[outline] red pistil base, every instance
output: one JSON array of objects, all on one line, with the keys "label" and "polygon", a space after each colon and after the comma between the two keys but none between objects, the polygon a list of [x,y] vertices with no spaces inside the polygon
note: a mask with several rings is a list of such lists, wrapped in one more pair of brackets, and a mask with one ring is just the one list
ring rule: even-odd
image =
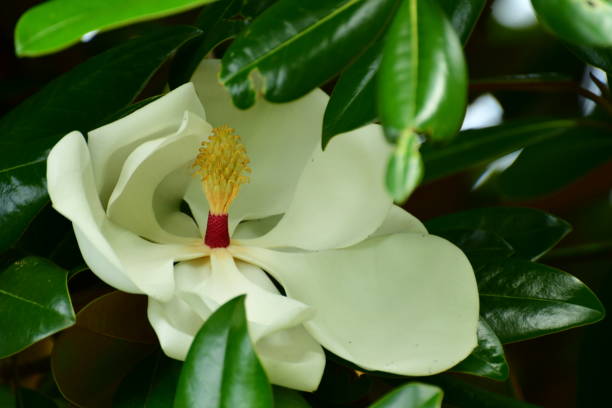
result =
[{"label": "red pistil base", "polygon": [[226,214],[217,215],[208,213],[207,227],[204,240],[204,243],[211,248],[224,248],[229,246],[230,242],[228,227],[228,215]]}]

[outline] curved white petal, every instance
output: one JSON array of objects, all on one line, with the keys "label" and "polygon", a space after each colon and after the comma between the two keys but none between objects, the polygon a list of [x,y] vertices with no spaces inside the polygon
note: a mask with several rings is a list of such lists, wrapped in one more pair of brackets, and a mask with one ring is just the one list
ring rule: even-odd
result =
[{"label": "curved white petal", "polygon": [[118,178],[123,164],[127,157],[136,147],[144,142],[175,133],[182,121],[184,112],[189,111],[206,120],[206,116],[192,84],[188,83],[178,88],[121,119],[91,131],[88,134],[88,141],[97,189],[100,195],[102,204],[106,206],[107,201]]},{"label": "curved white petal", "polygon": [[370,125],[356,130],[336,136],[330,143],[324,153],[318,146],[316,152],[306,166],[298,182],[293,199],[283,218],[279,222],[269,233],[257,239],[242,241],[241,245],[272,247],[294,247],[311,250],[317,250],[344,247],[360,242],[377,229],[383,222],[392,204],[392,200],[383,186],[385,164],[391,148],[383,138],[381,127],[377,125]]},{"label": "curved white petal", "polygon": [[66,136],[52,149],[47,162],[48,189],[54,208],[72,222],[84,260],[95,274],[110,285],[124,291],[134,293],[144,293],[163,300],[170,299],[174,288],[173,263],[177,261],[198,258],[206,254],[207,248],[196,240],[190,245],[161,245],[149,242],[109,221],[104,212],[97,194],[88,149],[83,137],[79,132],[72,132]]},{"label": "curved white petal", "polygon": [[385,219],[378,229],[370,236],[370,238],[398,233],[403,233],[410,232],[427,234],[428,232],[422,222],[417,218],[402,208],[396,205],[392,205]]},{"label": "curved white petal", "polygon": [[278,252],[259,248],[232,248],[236,257],[257,264],[274,276],[286,289],[287,295],[316,309],[316,316],[304,324],[306,328],[323,346],[339,356],[367,369],[406,375],[429,375],[446,370],[465,358],[477,344],[478,296],[475,278],[469,261],[457,247],[442,238],[426,234],[406,233],[370,239],[350,248],[323,252],[303,253]]},{"label": "curved white petal", "polygon": [[[230,221],[236,224],[244,219],[254,219],[282,213],[289,204],[298,179],[316,147],[320,144],[322,123],[325,108],[329,97],[318,88],[300,99],[288,103],[276,104],[261,99],[249,110],[241,110],[235,107],[227,90],[220,85],[217,79],[221,61],[204,59],[194,74],[192,79],[207,114],[207,121],[214,126],[228,125],[236,130],[246,148],[252,170],[249,183],[241,187],[241,191],[230,209]],[[205,220],[198,220],[199,224],[205,224]]]},{"label": "curved white petal", "polygon": [[[168,196],[169,190],[160,196],[170,205],[174,200],[174,212],[165,211],[165,217],[178,217],[189,218],[180,212],[180,201],[190,180],[189,171],[201,143],[211,132],[212,128],[209,124],[190,112],[185,112],[183,121],[179,129],[173,135],[145,142],[136,148],[127,158],[107,206],[107,214],[112,221],[135,233],[152,241],[161,243],[174,242],[185,242],[187,238],[177,236],[162,228],[159,221],[160,215],[155,213],[154,197],[158,187],[166,177],[176,171],[183,177],[173,181],[180,183],[176,187],[176,197]],[[191,238],[200,236],[196,225],[192,222]]]}]

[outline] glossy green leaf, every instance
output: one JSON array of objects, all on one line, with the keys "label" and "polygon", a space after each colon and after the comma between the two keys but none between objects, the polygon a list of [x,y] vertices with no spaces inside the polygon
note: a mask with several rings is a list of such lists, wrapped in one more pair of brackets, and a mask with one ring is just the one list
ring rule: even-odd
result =
[{"label": "glossy green leaf", "polygon": [[496,234],[505,240],[514,249],[516,257],[534,260],[541,256],[553,247],[566,235],[571,231],[571,226],[565,221],[552,215],[536,209],[515,207],[491,207],[487,208],[479,208],[434,218],[426,223],[426,227],[432,234],[443,235],[445,231],[460,229],[482,230]]},{"label": "glossy green leaf", "polygon": [[478,329],[478,345],[466,359],[451,369],[451,371],[460,372],[502,381],[507,379],[509,374],[509,369],[505,356],[503,347],[499,339],[491,327],[482,319],[480,319]]},{"label": "glossy green leaf", "polygon": [[437,4],[429,0],[407,0],[402,3],[386,35],[382,59],[378,75],[378,111],[387,136],[392,141],[396,142],[405,131],[424,133],[436,140],[445,140],[454,136],[459,129],[465,112],[467,92],[467,80],[466,67],[461,45],[454,30]]},{"label": "glossy green leaf", "polygon": [[311,407],[301,395],[300,393],[294,390],[289,389],[275,386],[273,389],[274,399],[274,408],[309,408]]},{"label": "glossy green leaf", "polygon": [[440,5],[447,15],[459,38],[462,43],[465,44],[469,38],[472,31],[486,4],[486,0],[437,0]]},{"label": "glossy green leaf", "polygon": [[129,1],[119,0],[54,0],[47,1],[32,8],[23,15],[18,22],[15,31],[15,48],[18,56],[36,56],[55,52],[79,42],[84,35],[107,30],[188,10],[215,0],[133,0]]},{"label": "glossy green leaf", "polygon": [[64,397],[74,405],[92,408],[110,407],[114,395],[123,378],[140,362],[158,347],[155,335],[148,322],[146,313],[147,301],[146,296],[132,295],[120,292],[112,292],[96,299],[84,307],[77,315],[76,325],[62,332],[55,342],[51,357],[51,367],[56,384]]},{"label": "glossy green leaf", "polygon": [[525,121],[511,122],[497,126],[463,131],[459,133],[458,137],[447,145],[441,146],[431,146],[422,150],[423,158],[425,165],[425,181],[431,181],[469,168],[492,160],[534,143],[552,138],[560,134],[567,129],[578,125],[576,120],[563,119],[548,121]]},{"label": "glossy green leaf", "polygon": [[125,378],[121,383],[113,400],[113,407],[118,408],[167,408],[172,406],[175,396],[176,387],[182,366],[182,362],[168,358],[160,351],[153,354],[135,367]]},{"label": "glossy green leaf", "polygon": [[413,382],[400,387],[390,392],[377,402],[370,406],[370,408],[440,408],[442,403],[443,394],[442,390],[437,387],[428,384]]},{"label": "glossy green leaf", "polygon": [[35,257],[28,257],[16,262],[0,273],[0,328],[0,358],[4,358],[19,351],[48,336],[74,324],[75,318],[67,287],[67,271],[44,259]]},{"label": "glossy green leaf", "polygon": [[610,74],[612,71],[612,47],[589,47],[567,44],[569,49],[581,59],[585,62],[594,66],[602,69]]},{"label": "glossy green leaf", "polygon": [[445,375],[442,375],[428,378],[428,381],[439,386],[443,389],[445,396],[445,402],[455,408],[540,408],[539,406],[498,394],[473,385],[459,379],[453,376]]},{"label": "glossy green leaf", "polygon": [[199,37],[192,40],[179,49],[173,60],[169,77],[169,84],[171,88],[175,88],[186,82],[188,82],[201,61],[209,53],[218,45],[223,41],[232,38],[248,25],[245,20],[230,19],[237,15],[242,9],[245,0],[221,0],[204,7],[195,25],[202,30],[203,34]]},{"label": "glossy green leaf", "polygon": [[349,131],[374,121],[377,117],[376,108],[376,76],[382,56],[383,37],[380,37],[377,41],[373,42],[360,57],[343,72],[335,86],[325,111],[323,123],[322,143],[324,148],[332,137],[338,134]]},{"label": "glossy green leaf", "polygon": [[612,2],[608,0],[532,0],[532,4],[541,23],[561,38],[569,42],[580,45],[601,47],[612,46]]},{"label": "glossy green leaf", "polygon": [[590,171],[603,164],[612,160],[612,128],[599,128],[577,127],[566,131],[552,140],[545,141],[525,148],[511,166],[502,173],[499,179],[499,184],[503,193],[513,198],[528,198],[540,196],[557,190],[576,180]]},{"label": "glossy green leaf", "polygon": [[519,259],[509,259],[496,263],[489,264],[476,272],[480,297],[480,312],[482,317],[491,327],[503,343],[520,341],[596,322],[604,317],[604,308],[592,291],[576,278],[569,274],[551,267]]},{"label": "glossy green leaf", "polygon": [[275,102],[285,102],[298,98],[331,78],[339,72],[375,38],[377,32],[381,30],[398,0],[313,0],[306,2],[299,0],[280,0],[255,19],[249,27],[239,35],[223,56],[220,80],[230,91],[236,106],[245,109],[254,104],[256,95],[252,74],[255,69],[263,79],[262,91],[266,99]]},{"label": "glossy green leaf", "polygon": [[65,134],[73,130],[88,131],[99,125],[102,120],[130,104],[164,61],[182,44],[200,32],[195,28],[177,26],[158,30],[151,34],[128,42],[94,57],[53,81],[0,120],[0,224],[2,231],[0,238],[0,251],[4,251],[16,241],[31,221],[48,201],[45,179],[46,166],[45,162],[49,149]]},{"label": "glossy green leaf", "polygon": [[514,254],[514,250],[510,244],[497,234],[480,229],[452,229],[448,230],[436,231],[436,234],[450,241],[459,247],[466,255],[475,269],[489,262],[507,258]]},{"label": "glossy green leaf", "polygon": [[248,332],[244,303],[244,294],[227,302],[214,312],[198,332],[187,355],[179,380],[174,407],[179,408],[214,408],[229,407],[270,408],[273,403],[272,390],[265,373],[254,351]]},{"label": "glossy green leaf", "polygon": [[387,167],[385,180],[387,189],[396,202],[404,202],[419,184],[423,177],[423,163],[419,149],[421,144],[416,134],[412,132],[406,131],[401,135],[396,147],[389,160]]},{"label": "glossy green leaf", "polygon": [[256,17],[272,5],[278,1],[276,0],[243,0],[244,4],[241,11],[241,15],[247,18],[251,18]]}]

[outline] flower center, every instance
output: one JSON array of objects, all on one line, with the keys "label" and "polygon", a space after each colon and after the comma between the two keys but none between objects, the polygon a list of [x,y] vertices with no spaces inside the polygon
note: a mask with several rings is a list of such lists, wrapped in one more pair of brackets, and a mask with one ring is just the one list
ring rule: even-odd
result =
[{"label": "flower center", "polygon": [[200,176],[203,190],[209,204],[209,210],[207,226],[204,243],[212,248],[228,247],[230,242],[228,227],[228,211],[231,204],[237,195],[241,185],[247,183],[250,179],[243,173],[250,173],[249,160],[244,146],[240,141],[240,137],[234,134],[234,130],[226,125],[212,129],[212,134],[207,141],[202,142],[199,152],[192,166],[195,170],[194,175]]}]

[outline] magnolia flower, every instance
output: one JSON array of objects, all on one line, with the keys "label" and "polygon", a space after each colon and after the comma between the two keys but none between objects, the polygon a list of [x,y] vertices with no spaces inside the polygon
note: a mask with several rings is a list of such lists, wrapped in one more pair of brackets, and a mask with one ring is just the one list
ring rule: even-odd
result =
[{"label": "magnolia flower", "polygon": [[320,146],[322,118],[328,97],[319,89],[292,103],[274,104],[262,100],[245,112],[234,107],[228,94],[216,79],[220,62],[204,59],[191,81],[120,120],[89,132],[87,143],[80,132],[69,133],[52,149],[47,162],[48,189],[54,207],[72,222],[80,249],[88,266],[100,279],[122,291],[148,295],[148,317],[167,356],[184,360],[196,332],[216,308],[237,295],[246,294],[246,312],[253,344],[272,383],[301,390],[315,390],[326,362],[322,347],[362,368],[404,375],[429,375],[448,369],[466,357],[475,346],[478,315],[478,295],[473,271],[463,252],[444,239],[428,234],[420,221],[392,203],[383,186],[384,164],[390,151],[378,125],[370,125],[335,137],[323,153]]}]

